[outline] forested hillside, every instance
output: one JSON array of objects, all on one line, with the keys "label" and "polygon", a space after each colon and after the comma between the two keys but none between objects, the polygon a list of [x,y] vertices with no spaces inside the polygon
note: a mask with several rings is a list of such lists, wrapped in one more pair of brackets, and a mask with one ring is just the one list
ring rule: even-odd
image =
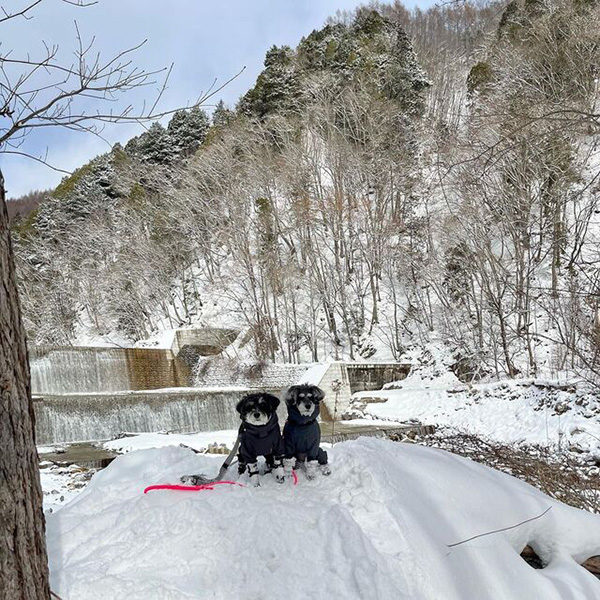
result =
[{"label": "forested hillside", "polygon": [[52,190],[36,190],[17,198],[8,199],[7,208],[9,220],[12,224],[16,221],[25,219],[39,207],[40,203],[44,201],[52,192]]},{"label": "forested hillside", "polygon": [[401,4],[380,4],[332,17],[327,25],[305,37],[296,48],[272,47],[266,54],[264,71],[234,109],[219,104],[210,118],[201,109],[176,113],[166,127],[156,123],[144,134],[81,167],[58,186],[36,212],[14,226],[24,312],[31,342],[74,343],[84,335],[116,335],[137,341],[158,330],[190,324],[235,325],[245,330],[244,351],[260,359],[286,361],[321,360],[326,357],[399,358],[407,346],[435,337],[450,345],[462,376],[550,374],[598,370],[599,316],[598,230],[600,10],[596,0],[513,1],[509,3],[460,4],[409,13]]}]

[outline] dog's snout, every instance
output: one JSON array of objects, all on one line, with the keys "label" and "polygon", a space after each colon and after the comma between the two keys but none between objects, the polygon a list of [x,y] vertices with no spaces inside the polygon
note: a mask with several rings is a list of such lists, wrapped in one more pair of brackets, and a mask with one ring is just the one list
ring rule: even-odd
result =
[{"label": "dog's snout", "polygon": [[254,417],[255,419],[259,419],[261,416],[261,414],[259,412],[255,411],[254,413]]}]

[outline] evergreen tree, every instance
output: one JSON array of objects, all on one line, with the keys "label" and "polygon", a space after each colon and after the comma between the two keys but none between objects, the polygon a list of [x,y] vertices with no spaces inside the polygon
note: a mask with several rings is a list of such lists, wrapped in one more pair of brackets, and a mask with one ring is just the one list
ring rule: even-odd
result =
[{"label": "evergreen tree", "polygon": [[221,99],[217,104],[212,115],[212,124],[217,127],[221,127],[229,123],[234,116],[234,112],[226,107],[225,103]]},{"label": "evergreen tree", "polygon": [[273,46],[266,54],[264,62],[265,68],[258,78],[256,85],[240,101],[239,108],[244,114],[263,117],[272,112],[289,113],[297,109],[300,105],[300,100],[302,93],[299,75],[295,67],[294,53],[290,47],[286,46],[279,47]]},{"label": "evergreen tree", "polygon": [[207,132],[210,125],[209,119],[205,111],[195,107],[188,111],[184,110],[176,111],[168,125],[167,131],[170,137],[173,152],[182,156],[188,156],[194,153],[199,147],[206,137]]},{"label": "evergreen tree", "polygon": [[142,134],[138,139],[135,150],[136,154],[142,161],[161,164],[166,164],[170,162],[175,154],[172,141],[166,129],[159,123],[155,121],[146,133]]}]

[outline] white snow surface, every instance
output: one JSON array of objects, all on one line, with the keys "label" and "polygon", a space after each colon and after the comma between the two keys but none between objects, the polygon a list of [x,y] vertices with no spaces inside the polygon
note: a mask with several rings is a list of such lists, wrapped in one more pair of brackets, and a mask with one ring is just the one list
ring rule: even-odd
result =
[{"label": "white snow surface", "polygon": [[199,451],[205,451],[211,444],[226,445],[229,449],[233,446],[238,434],[238,430],[222,430],[220,431],[202,432],[191,434],[142,433],[124,437],[109,441],[102,444],[104,448],[111,451],[124,452],[152,448],[159,448],[169,446],[178,446],[182,444]]},{"label": "white snow surface", "polygon": [[[300,475],[297,487],[288,482],[281,486],[265,474],[261,488],[226,486],[199,492],[152,491],[143,495],[144,486],[177,481],[181,473],[216,473],[222,457],[195,454],[183,448],[171,447],[141,450],[119,456],[110,466],[96,474],[85,490],[60,511],[46,516],[52,590],[64,600],[109,599],[246,599],[284,598],[288,600],[324,599],[497,600],[589,600],[600,598],[600,581],[577,564],[600,552],[600,517],[559,503],[519,480],[441,450],[371,438],[337,444],[330,452],[332,475],[308,481]],[[518,554],[528,542],[548,566],[534,571]],[[515,525],[542,513],[552,507],[544,516],[511,529],[482,537],[453,548],[447,546],[482,533]]]},{"label": "white snow surface", "polygon": [[579,450],[600,458],[600,397],[596,390],[576,380],[514,379],[467,385],[461,382],[450,370],[448,364],[451,358],[440,344],[428,344],[425,352],[430,356],[426,361],[422,349],[407,354],[407,362],[413,362],[413,369],[405,379],[388,385],[382,390],[359,392],[354,394],[352,404],[354,415],[369,419],[405,422],[418,422],[428,425],[445,426],[469,432],[506,444],[537,444],[551,448],[576,446]]},{"label": "white snow surface", "polygon": [[[430,425],[447,426],[477,434],[503,443],[536,444],[551,447],[576,445],[582,450],[600,456],[600,421],[595,413],[590,412],[589,406],[578,406],[574,401],[573,395],[565,392],[559,392],[554,396],[558,399],[549,403],[547,390],[524,382],[508,381],[472,386],[470,390],[465,386],[446,386],[434,380],[429,388],[424,382],[402,381],[402,389],[392,389],[354,394],[355,403],[363,399],[379,400],[365,406],[363,414],[379,420],[409,421],[414,420]],[[557,412],[556,406],[561,400],[568,409],[565,413]],[[595,394],[588,402],[596,406],[600,404]]]},{"label": "white snow surface", "polygon": [[86,473],[76,465],[65,467],[54,465],[48,462],[41,463],[40,477],[43,494],[43,509],[45,513],[58,510],[71,501],[79,494],[87,482]]}]

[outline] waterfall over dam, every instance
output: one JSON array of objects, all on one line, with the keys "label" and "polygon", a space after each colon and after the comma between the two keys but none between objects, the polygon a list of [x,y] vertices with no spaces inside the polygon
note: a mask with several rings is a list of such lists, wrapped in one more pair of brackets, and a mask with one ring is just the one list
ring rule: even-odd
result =
[{"label": "waterfall over dam", "polygon": [[190,366],[172,354],[171,350],[139,348],[35,347],[30,350],[30,364],[33,395],[56,395],[76,393],[95,393],[134,390],[155,389],[190,385]]},{"label": "waterfall over dam", "polygon": [[[122,433],[163,431],[190,432],[238,428],[240,422],[235,407],[241,396],[254,391],[265,391],[279,395],[284,388],[298,382],[308,371],[309,365],[251,364],[236,363],[219,358],[210,360],[192,376],[193,368],[200,357],[217,356],[238,334],[232,330],[178,330],[171,348],[30,347],[30,362],[36,421],[36,442],[42,444],[111,439]],[[352,394],[357,391],[380,389],[386,383],[404,378],[411,366],[395,363],[353,363],[336,362],[317,366],[318,377],[309,376],[310,382],[321,386],[326,394],[321,414],[323,420],[339,419],[349,405]],[[279,410],[281,421],[285,420],[285,407],[282,402]]]},{"label": "waterfall over dam", "polygon": [[37,444],[45,444],[113,438],[122,432],[181,431],[201,431],[237,427],[240,422],[234,407],[241,396],[249,391],[243,385],[236,388],[225,385],[214,388],[192,388],[191,369],[200,356],[217,355],[234,340],[238,332],[224,329],[177,330],[171,348],[120,348],[39,346],[29,348],[32,389],[36,419]]},{"label": "waterfall over dam", "polygon": [[112,439],[124,432],[130,433],[163,431],[190,432],[231,429],[235,429],[241,424],[235,407],[240,398],[251,390],[237,388],[217,390],[181,388],[177,389],[100,394],[78,394],[55,396],[45,396],[42,401],[34,401],[36,417],[36,440],[38,444],[106,439]]}]

